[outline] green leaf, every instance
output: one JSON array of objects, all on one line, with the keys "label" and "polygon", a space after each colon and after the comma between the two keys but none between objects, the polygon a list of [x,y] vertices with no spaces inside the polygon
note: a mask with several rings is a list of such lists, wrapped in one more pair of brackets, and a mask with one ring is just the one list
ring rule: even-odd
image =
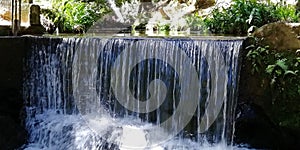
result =
[{"label": "green leaf", "polygon": [[281,74],[282,76],[282,70],[275,70],[275,73],[280,76]]},{"label": "green leaf", "polygon": [[285,72],[288,68],[288,67],[285,62],[285,60],[278,60],[276,63],[276,65],[283,69]]},{"label": "green leaf", "polygon": [[288,71],[285,71],[284,75],[290,75],[288,74],[293,75],[297,75],[296,72],[290,70],[286,70]]},{"label": "green leaf", "polygon": [[266,72],[270,74],[272,74],[273,70],[274,72],[275,66],[276,65],[268,65],[266,69]]},{"label": "green leaf", "polygon": [[[254,49],[255,47],[256,46],[252,44],[252,45],[247,46],[246,49]],[[249,52],[250,52],[250,51],[249,50]]]}]

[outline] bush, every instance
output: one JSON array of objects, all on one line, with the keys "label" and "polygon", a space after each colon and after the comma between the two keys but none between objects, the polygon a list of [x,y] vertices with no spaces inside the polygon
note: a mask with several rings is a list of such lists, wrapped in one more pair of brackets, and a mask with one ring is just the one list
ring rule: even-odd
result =
[{"label": "bush", "polygon": [[256,0],[233,0],[231,6],[226,9],[224,8],[218,8],[214,9],[210,15],[204,19],[205,26],[209,28],[212,33],[231,34],[247,34],[247,30],[252,26],[260,27],[265,24],[273,22],[280,21],[294,22],[298,20],[298,16],[296,13],[296,7],[282,3],[275,4],[271,2],[265,3],[260,2]]},{"label": "bush", "polygon": [[99,19],[105,14],[109,12],[109,8],[105,0],[97,0],[90,2],[85,2],[78,0],[54,0],[52,4],[52,9],[50,10],[45,10],[43,11],[44,15],[54,22],[55,26],[58,27],[59,31],[62,32],[73,32],[77,30],[81,30],[86,31],[93,25],[93,23]]},{"label": "bush", "polygon": [[205,23],[204,22],[204,18],[200,16],[198,12],[191,14],[187,16],[185,17],[187,18],[185,18],[189,27],[192,32],[196,32],[195,31],[199,33],[207,33],[208,31],[208,30]]}]

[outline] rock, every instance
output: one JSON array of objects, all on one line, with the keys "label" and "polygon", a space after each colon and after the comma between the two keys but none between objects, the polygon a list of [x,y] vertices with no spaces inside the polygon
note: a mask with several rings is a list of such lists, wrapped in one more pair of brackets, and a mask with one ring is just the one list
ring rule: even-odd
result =
[{"label": "rock", "polygon": [[213,6],[217,3],[216,2],[215,0],[197,0],[195,4],[196,9],[200,10],[198,9],[205,9]]},{"label": "rock", "polygon": [[274,124],[265,113],[261,107],[252,103],[239,103],[237,107],[237,116],[235,126],[234,142],[238,145],[241,144],[241,145],[245,144],[252,148],[261,149],[297,149],[300,145],[299,131],[289,129],[285,129]]},{"label": "rock", "polygon": [[[214,0],[196,0],[195,5],[196,9],[205,9],[215,5],[216,1]],[[188,0],[178,0],[179,3],[182,4],[184,4],[182,3],[188,4],[192,2]]]},{"label": "rock", "polygon": [[270,48],[275,49],[279,51],[283,51],[288,50],[295,51],[299,49],[300,49],[300,38],[299,40],[300,32],[300,23],[292,23],[277,22],[273,23],[267,24],[257,29],[253,34],[253,36],[262,39],[262,44],[271,46],[270,47]]},{"label": "rock", "polygon": [[[243,47],[240,53],[242,61],[241,66],[240,74],[239,87],[239,97],[238,95],[239,102],[246,102],[240,100],[245,100],[250,101],[258,105],[264,109],[265,111],[270,109],[272,105],[272,99],[270,95],[270,91],[269,82],[265,77],[258,73],[252,73],[253,66],[252,66],[251,62],[247,60],[247,55],[249,51],[249,49],[245,49],[249,46],[255,44],[255,39],[251,37],[248,37],[243,43]],[[270,112],[268,111],[266,112],[269,116]]]}]

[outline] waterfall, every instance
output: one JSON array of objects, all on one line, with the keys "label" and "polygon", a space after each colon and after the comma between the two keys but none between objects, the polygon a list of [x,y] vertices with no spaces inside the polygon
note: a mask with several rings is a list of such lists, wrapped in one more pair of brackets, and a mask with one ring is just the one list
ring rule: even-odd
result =
[{"label": "waterfall", "polygon": [[26,101],[26,127],[29,133],[29,143],[25,149],[37,148],[42,149],[172,149],[231,149],[234,129],[234,114],[237,89],[239,66],[239,53],[242,43],[242,39],[184,38],[101,38],[94,37],[80,38],[54,38],[28,37],[29,48],[24,67],[24,85],[23,94]]}]

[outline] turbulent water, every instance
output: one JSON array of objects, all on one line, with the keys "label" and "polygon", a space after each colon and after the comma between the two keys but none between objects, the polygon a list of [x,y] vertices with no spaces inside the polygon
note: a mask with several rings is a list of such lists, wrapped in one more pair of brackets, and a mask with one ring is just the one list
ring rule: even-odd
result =
[{"label": "turbulent water", "polygon": [[237,94],[238,70],[238,58],[242,40],[238,39],[222,39],[136,38],[43,38],[33,37],[28,39],[30,49],[25,62],[24,95],[27,115],[26,124],[29,134],[29,144],[23,147],[28,149],[127,149],[233,149],[232,140],[234,129],[234,121],[235,99]]}]

